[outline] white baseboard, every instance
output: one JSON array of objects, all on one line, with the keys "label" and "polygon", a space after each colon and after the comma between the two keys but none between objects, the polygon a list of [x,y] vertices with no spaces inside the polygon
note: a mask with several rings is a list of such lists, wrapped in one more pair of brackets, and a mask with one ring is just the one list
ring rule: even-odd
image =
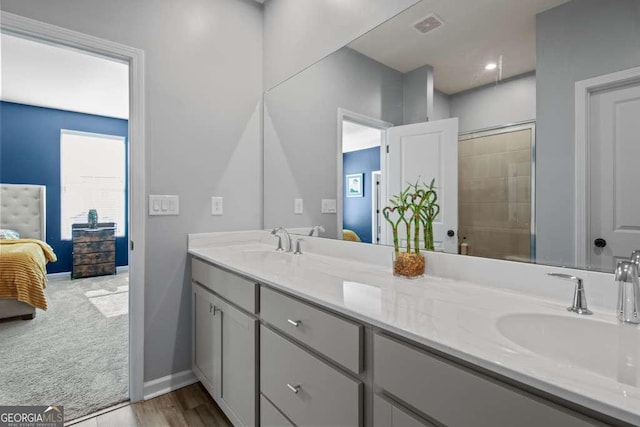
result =
[{"label": "white baseboard", "polygon": [[198,380],[191,370],[187,370],[180,372],[163,377],[150,381],[144,383],[143,390],[143,399],[148,400],[153,398],[170,392],[189,385],[196,383]]},{"label": "white baseboard", "polygon": [[[59,273],[51,273],[47,274],[47,278],[49,281],[62,280],[70,280],[71,276],[71,272],[61,272]],[[124,273],[129,271],[129,266],[119,266],[117,267],[116,268],[116,273],[119,274]]]}]

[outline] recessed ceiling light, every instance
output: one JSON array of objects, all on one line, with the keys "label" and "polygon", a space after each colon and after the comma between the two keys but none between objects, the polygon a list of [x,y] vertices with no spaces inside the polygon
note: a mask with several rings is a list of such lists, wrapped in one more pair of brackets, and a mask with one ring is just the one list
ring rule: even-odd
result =
[{"label": "recessed ceiling light", "polygon": [[493,63],[488,63],[485,67],[485,69],[490,71],[491,70],[495,70],[497,68],[497,64],[492,62]]}]

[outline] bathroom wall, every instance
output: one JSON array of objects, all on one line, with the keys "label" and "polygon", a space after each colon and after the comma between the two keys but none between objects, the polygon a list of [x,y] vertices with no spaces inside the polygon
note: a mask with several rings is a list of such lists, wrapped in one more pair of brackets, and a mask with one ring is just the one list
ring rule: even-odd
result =
[{"label": "bathroom wall", "polygon": [[[282,225],[289,227],[307,227],[321,224],[326,230],[324,236],[337,237],[337,223],[336,214],[321,214],[321,198],[336,199],[337,184],[337,113],[339,108],[397,124],[402,124],[403,108],[402,74],[371,59],[349,48],[343,48],[283,84],[268,91],[265,96],[264,146],[265,216],[264,227],[269,228]],[[295,215],[293,207],[294,198],[302,198],[304,202],[304,215]]]},{"label": "bathroom wall", "polygon": [[[145,50],[146,80],[146,191],[151,194],[175,194],[180,196],[180,216],[147,217],[145,305],[145,382],[191,368],[191,293],[186,251],[187,233],[260,228],[262,221],[261,179],[262,175],[260,112],[262,92],[262,8],[256,1],[229,0],[149,1],[145,0],[3,0],[0,7],[7,11]],[[225,196],[224,216],[210,216],[210,199],[212,195]]]},{"label": "bathroom wall", "polygon": [[363,186],[363,197],[346,197],[346,194],[343,195],[343,207],[344,211],[343,220],[343,228],[354,231],[358,235],[362,242],[368,243],[372,243],[372,172],[380,170],[380,147],[371,147],[371,148],[349,152],[343,154],[343,175],[360,173],[364,173]]},{"label": "bathroom wall", "polygon": [[525,121],[536,120],[536,78],[534,72],[504,80],[497,84],[488,85],[455,94],[449,97],[450,103],[450,116],[459,118],[459,132],[461,133]]},{"label": "bathroom wall", "polygon": [[575,82],[604,74],[640,66],[640,2],[636,0],[580,0],[570,2],[539,14],[536,21],[537,93],[537,116],[536,141],[537,169],[536,179],[537,262],[574,265],[575,212],[574,169],[574,98]]},{"label": "bathroom wall", "polygon": [[[53,247],[58,262],[46,264],[48,273],[71,272],[73,263],[71,240],[61,240],[61,181],[60,142],[62,129],[128,137],[128,121],[121,119],[0,101],[0,182],[5,183],[46,185],[46,242]],[[128,266],[128,228],[125,223],[125,236],[116,238],[116,266]]]},{"label": "bathroom wall", "polygon": [[412,5],[419,0],[268,0],[264,6],[264,87],[269,89],[329,54],[339,49],[358,37]]}]

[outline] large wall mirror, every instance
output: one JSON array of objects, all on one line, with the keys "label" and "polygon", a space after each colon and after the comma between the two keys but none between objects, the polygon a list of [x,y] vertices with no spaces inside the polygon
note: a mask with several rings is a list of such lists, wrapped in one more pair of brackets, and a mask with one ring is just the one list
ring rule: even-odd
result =
[{"label": "large wall mirror", "polygon": [[423,0],[366,34],[265,93],[264,104],[264,228],[284,226],[298,232],[375,244],[391,244],[390,231],[379,210],[409,182],[435,180],[441,208],[434,225],[436,250],[483,257],[612,271],[617,261],[628,257],[633,249],[640,249],[640,0],[483,0],[479,1]]}]

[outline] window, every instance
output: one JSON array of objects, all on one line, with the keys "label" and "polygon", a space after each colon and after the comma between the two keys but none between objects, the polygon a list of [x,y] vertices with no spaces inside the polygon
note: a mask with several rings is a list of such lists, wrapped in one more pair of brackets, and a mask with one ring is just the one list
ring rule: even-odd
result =
[{"label": "window", "polygon": [[97,209],[99,222],[116,222],[116,236],[125,236],[126,174],[126,150],[125,137],[61,130],[61,239],[71,240],[71,224],[76,223],[86,223],[89,209]]}]

